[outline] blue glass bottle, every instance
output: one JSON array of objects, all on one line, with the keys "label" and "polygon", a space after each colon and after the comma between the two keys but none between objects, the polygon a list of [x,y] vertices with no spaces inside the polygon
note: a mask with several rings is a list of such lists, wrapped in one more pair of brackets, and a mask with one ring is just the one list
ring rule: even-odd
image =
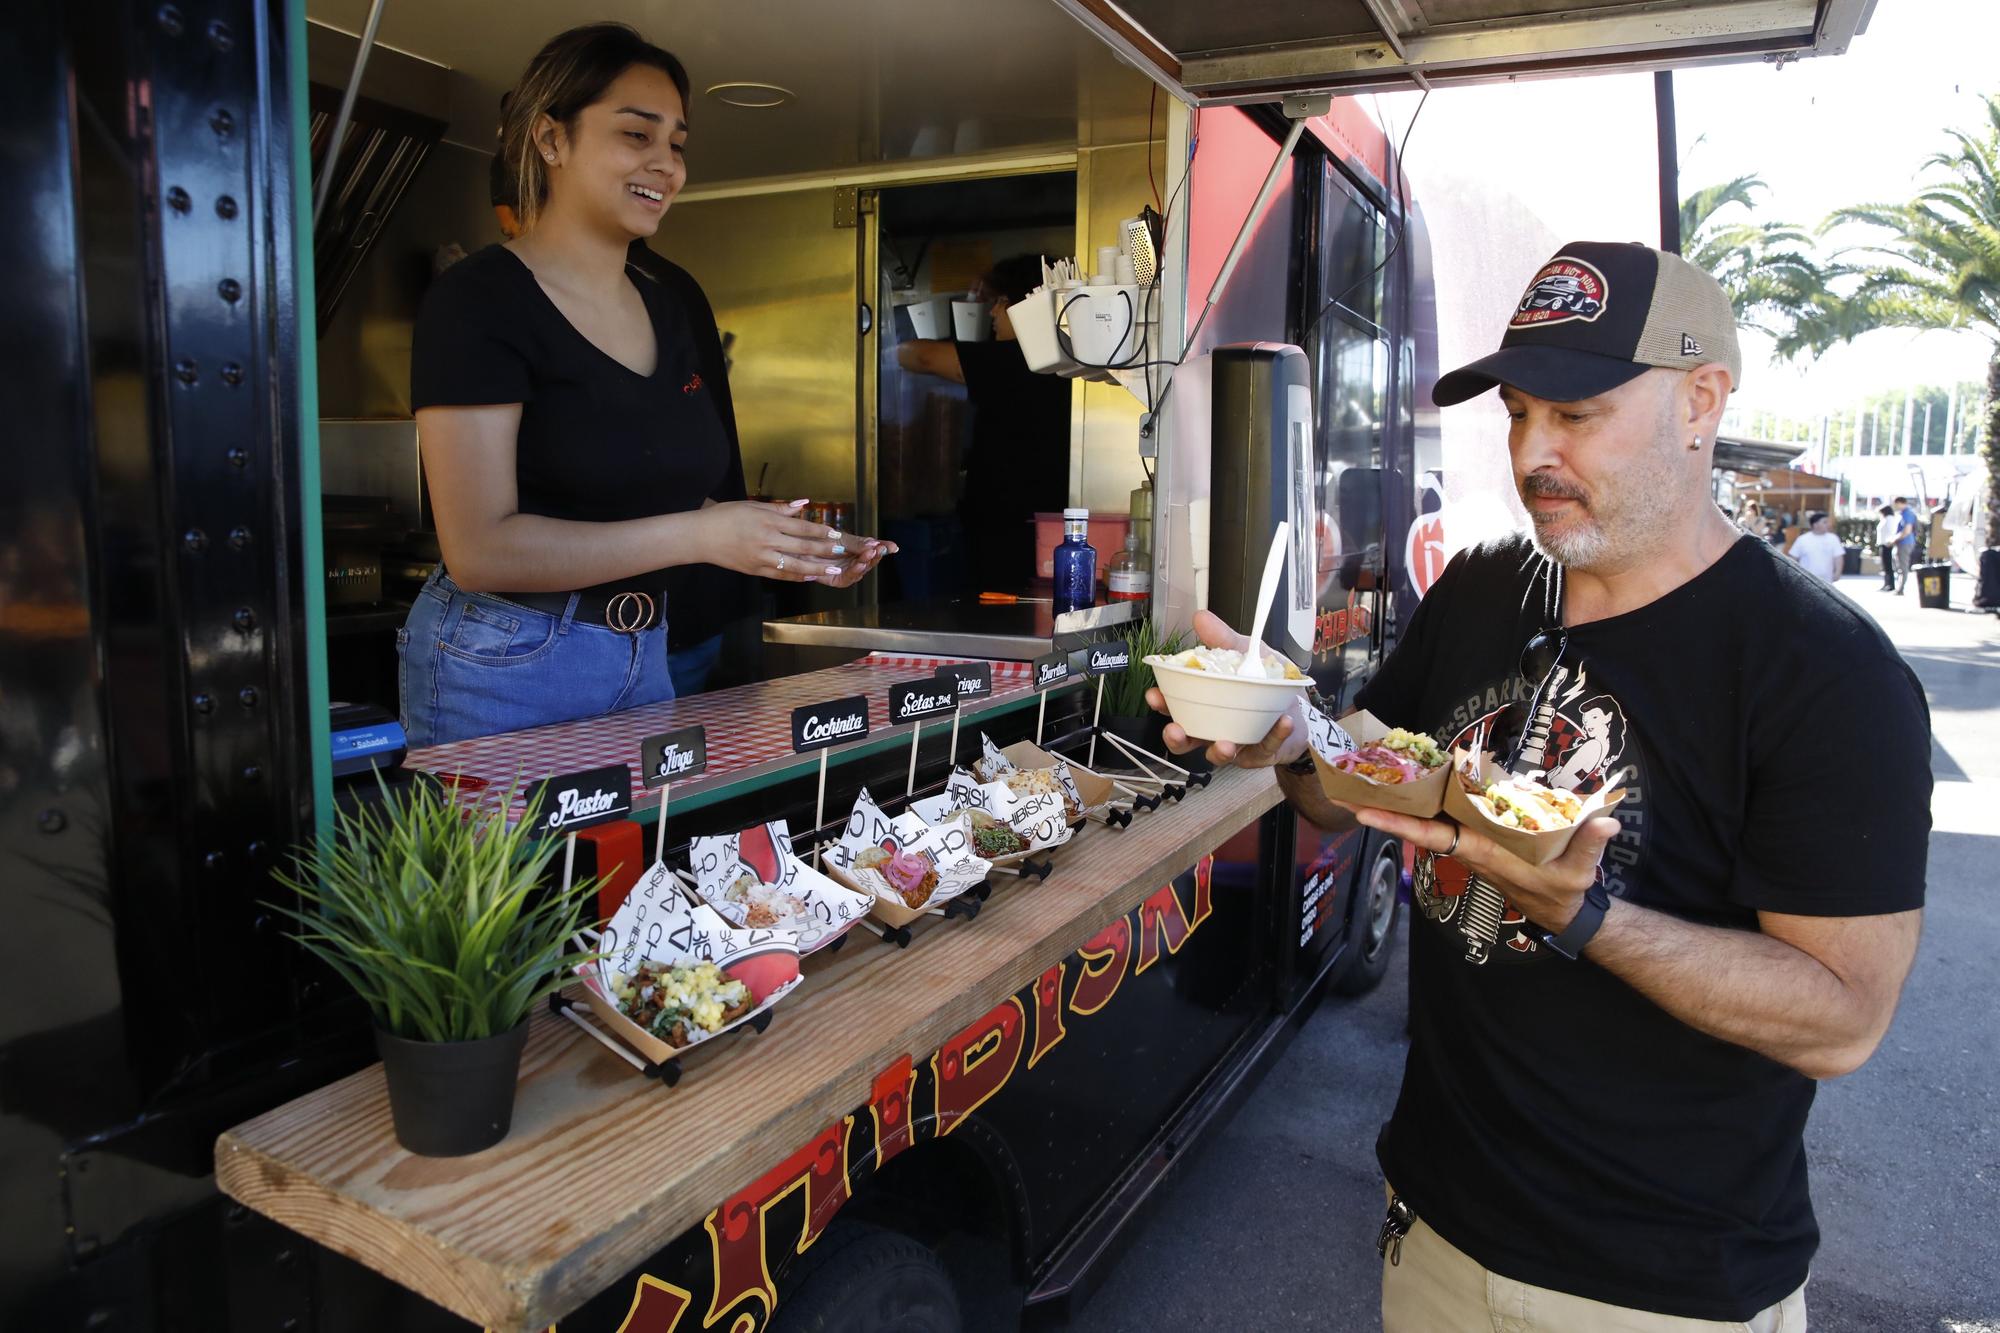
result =
[{"label": "blue glass bottle", "polygon": [[1085,508],[1065,508],[1064,513],[1064,540],[1056,548],[1053,555],[1053,606],[1057,614],[1093,606],[1095,602],[1097,553],[1087,540],[1089,510]]}]

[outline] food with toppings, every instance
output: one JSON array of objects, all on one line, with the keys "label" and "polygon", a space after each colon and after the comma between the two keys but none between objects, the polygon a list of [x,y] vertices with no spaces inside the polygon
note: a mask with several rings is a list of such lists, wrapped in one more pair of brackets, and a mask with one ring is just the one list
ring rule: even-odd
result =
[{"label": "food with toppings", "polygon": [[1046,794],[1060,797],[1064,805],[1066,817],[1073,820],[1082,813],[1081,805],[1060,782],[1054,768],[1018,769],[1006,773],[1002,780],[1007,788],[1017,796],[1030,797]]},{"label": "food with toppings", "polygon": [[804,900],[776,886],[764,884],[754,876],[746,873],[738,877],[724,894],[727,901],[745,908],[744,926],[755,928],[781,927],[794,920],[805,917],[807,910]]},{"label": "food with toppings", "polygon": [[973,849],[978,856],[989,860],[1022,852],[1029,848],[1028,841],[1008,826],[982,811],[972,810],[971,815]]},{"label": "food with toppings", "polygon": [[[1237,650],[1205,647],[1198,647],[1164,658],[1168,664],[1190,670],[1215,672],[1228,675],[1240,675],[1245,654]],[[1262,657],[1267,670],[1275,669],[1281,679],[1300,681],[1307,679],[1292,662],[1276,653],[1266,652]]]},{"label": "food with toppings", "polygon": [[1572,793],[1553,788],[1528,776],[1511,775],[1498,781],[1488,783],[1481,789],[1470,777],[1462,777],[1468,798],[1478,811],[1505,827],[1537,832],[1572,827],[1581,816],[1584,802]]},{"label": "food with toppings", "polygon": [[1331,762],[1334,768],[1379,784],[1394,785],[1421,781],[1447,761],[1445,754],[1428,734],[1393,728],[1377,740],[1336,756]]},{"label": "food with toppings", "polygon": [[923,907],[938,886],[938,877],[935,867],[925,857],[906,851],[892,856],[880,866],[880,872],[891,888],[907,906],[913,909]]},{"label": "food with toppings", "polygon": [[679,1048],[715,1033],[750,1011],[754,1000],[746,983],[726,977],[715,964],[669,965],[650,962],[640,964],[634,974],[620,974],[614,990],[620,1009],[651,1035]]},{"label": "food with toppings", "polygon": [[882,847],[873,847],[859,853],[854,860],[854,870],[879,870],[889,862],[895,854],[890,849]]}]

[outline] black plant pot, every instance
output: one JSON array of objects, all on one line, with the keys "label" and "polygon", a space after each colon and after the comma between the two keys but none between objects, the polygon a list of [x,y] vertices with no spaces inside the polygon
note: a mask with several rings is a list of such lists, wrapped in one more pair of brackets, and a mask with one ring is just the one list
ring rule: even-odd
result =
[{"label": "black plant pot", "polygon": [[464,1156],[498,1144],[509,1131],[521,1058],[529,1026],[525,1020],[509,1032],[484,1039],[450,1042],[428,1042],[401,1038],[376,1029],[377,1046],[384,1063],[394,1125],[399,1143],[413,1154],[440,1157]]},{"label": "black plant pot", "polygon": [[[1168,720],[1167,715],[1149,710],[1144,716],[1136,717],[1106,714],[1101,720],[1103,730],[1156,755],[1166,756],[1162,732]],[[1112,754],[1112,763],[1120,769],[1130,769],[1135,766],[1113,747],[1109,747]],[[1100,760],[1104,757],[1105,747],[1100,747]]]}]

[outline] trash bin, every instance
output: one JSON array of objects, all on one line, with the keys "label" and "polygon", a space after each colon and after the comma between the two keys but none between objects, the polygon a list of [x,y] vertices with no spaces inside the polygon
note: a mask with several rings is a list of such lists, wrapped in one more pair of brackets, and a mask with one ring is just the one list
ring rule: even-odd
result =
[{"label": "trash bin", "polygon": [[1933,609],[1950,609],[1950,566],[1948,562],[1927,562],[1914,567],[1913,571],[1918,583],[1920,607]]},{"label": "trash bin", "polygon": [[1856,545],[1845,545],[1844,550],[1842,574],[1847,575],[1858,575],[1863,573],[1862,563],[1863,547]]},{"label": "trash bin", "polygon": [[1989,547],[1980,552],[1979,563],[1979,578],[1974,605],[1986,609],[2000,611],[2000,547]]}]

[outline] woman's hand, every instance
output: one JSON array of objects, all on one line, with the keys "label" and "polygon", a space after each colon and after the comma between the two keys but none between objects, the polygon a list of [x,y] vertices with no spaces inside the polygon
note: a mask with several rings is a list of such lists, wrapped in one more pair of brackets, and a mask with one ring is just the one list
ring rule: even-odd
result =
[{"label": "woman's hand", "polygon": [[714,504],[698,512],[704,525],[703,561],[746,574],[785,581],[820,582],[846,587],[867,572],[891,544],[842,532],[825,524],[809,522],[798,515],[809,500],[784,503],[739,501]]},{"label": "woman's hand", "polygon": [[[1297,760],[1305,751],[1308,735],[1305,696],[1301,692],[1262,740],[1251,746],[1225,741],[1208,742],[1188,735],[1178,723],[1171,722],[1164,728],[1163,741],[1174,754],[1186,754],[1206,744],[1209,762],[1219,766],[1230,765],[1247,768],[1268,767]],[[1223,620],[1208,611],[1198,611],[1192,624],[1197,638],[1204,646],[1243,652],[1249,647],[1247,638],[1230,628]],[[1147,690],[1147,703],[1156,711],[1165,713],[1169,711],[1158,687]]]}]

